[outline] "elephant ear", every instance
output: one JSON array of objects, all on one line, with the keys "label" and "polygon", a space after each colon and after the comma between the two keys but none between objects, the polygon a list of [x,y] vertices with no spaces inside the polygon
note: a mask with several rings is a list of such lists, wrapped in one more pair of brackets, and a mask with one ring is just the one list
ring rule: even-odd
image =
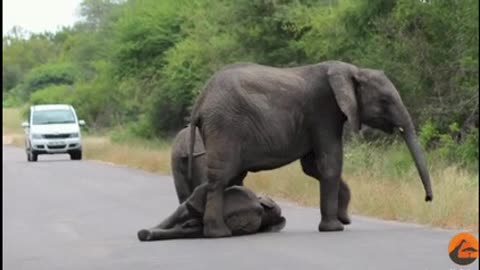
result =
[{"label": "elephant ear", "polygon": [[275,202],[271,199],[267,197],[260,197],[258,198],[260,203],[263,207],[264,207],[268,209],[271,209],[275,207],[276,206]]},{"label": "elephant ear", "polygon": [[345,115],[350,123],[355,133],[359,132],[361,125],[359,113],[358,103],[355,94],[354,71],[343,68],[334,67],[329,69],[327,74],[328,76],[328,80],[333,91],[336,100],[341,110]]}]

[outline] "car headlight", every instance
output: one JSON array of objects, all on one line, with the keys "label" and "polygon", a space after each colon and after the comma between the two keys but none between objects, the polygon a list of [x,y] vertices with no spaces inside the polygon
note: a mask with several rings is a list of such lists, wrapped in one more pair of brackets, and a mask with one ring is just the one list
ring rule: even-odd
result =
[{"label": "car headlight", "polygon": [[72,138],[78,138],[79,137],[79,133],[71,133],[70,136]]},{"label": "car headlight", "polygon": [[32,135],[32,139],[42,139],[42,134],[37,134],[33,133]]}]

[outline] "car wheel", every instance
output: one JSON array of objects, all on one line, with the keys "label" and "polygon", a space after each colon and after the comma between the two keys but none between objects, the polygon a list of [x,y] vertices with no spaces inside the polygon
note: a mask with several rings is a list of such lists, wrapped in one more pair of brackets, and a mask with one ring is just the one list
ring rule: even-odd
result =
[{"label": "car wheel", "polygon": [[36,162],[38,159],[38,153],[37,153],[33,151],[31,153],[31,161]]},{"label": "car wheel", "polygon": [[29,149],[29,150],[25,151],[27,152],[27,161],[32,162],[36,162],[38,159],[38,153],[35,152]]},{"label": "car wheel", "polygon": [[28,146],[28,142],[29,141],[25,140],[25,146],[27,158],[27,161],[30,162],[32,161],[31,155],[31,151],[29,147]]},{"label": "car wheel", "polygon": [[70,152],[71,161],[72,160],[81,160],[82,158],[82,151],[80,150],[78,151],[74,151]]}]

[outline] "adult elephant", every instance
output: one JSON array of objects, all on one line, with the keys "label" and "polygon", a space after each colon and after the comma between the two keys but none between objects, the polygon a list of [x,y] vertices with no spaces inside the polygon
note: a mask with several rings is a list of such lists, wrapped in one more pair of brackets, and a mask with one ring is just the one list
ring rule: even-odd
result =
[{"label": "adult elephant", "polygon": [[[320,196],[321,220],[318,231],[338,231],[344,228],[342,223],[350,223],[347,211],[350,196],[348,187],[341,179],[343,156],[342,134],[344,123],[347,119],[357,133],[363,123],[391,134],[397,128],[402,135],[413,157],[426,193],[425,201],[431,201],[433,197],[427,165],[416,136],[413,122],[395,87],[382,71],[363,68],[339,61],[328,61],[312,65],[290,68],[277,68],[254,64],[238,64],[229,66],[214,74],[192,108],[191,125],[198,127],[205,144],[208,187],[205,212],[203,217],[205,237],[223,237],[231,234],[222,217],[223,205],[223,190],[240,176],[247,173],[278,168],[299,159],[305,173],[320,181]],[[191,172],[195,130],[191,128],[188,163],[188,177],[192,178]]]}]

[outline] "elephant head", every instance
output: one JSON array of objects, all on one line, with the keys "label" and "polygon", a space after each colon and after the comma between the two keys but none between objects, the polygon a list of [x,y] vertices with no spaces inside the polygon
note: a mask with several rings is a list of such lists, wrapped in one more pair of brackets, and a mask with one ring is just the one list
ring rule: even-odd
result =
[{"label": "elephant head", "polygon": [[362,124],[378,129],[391,134],[396,129],[400,132],[408,147],[412,155],[424,187],[426,192],[426,201],[431,201],[433,197],[430,178],[426,162],[415,132],[415,128],[409,113],[404,104],[396,88],[383,71],[370,69],[364,69],[349,65],[337,66],[328,70],[328,79],[338,104],[341,110],[346,116],[352,126],[354,131],[358,132]]},{"label": "elephant head", "polygon": [[282,215],[280,206],[276,203],[271,198],[267,197],[259,197],[258,199],[264,210],[262,216],[262,220],[261,224],[260,231],[280,231],[285,227],[286,223],[286,219]]}]

